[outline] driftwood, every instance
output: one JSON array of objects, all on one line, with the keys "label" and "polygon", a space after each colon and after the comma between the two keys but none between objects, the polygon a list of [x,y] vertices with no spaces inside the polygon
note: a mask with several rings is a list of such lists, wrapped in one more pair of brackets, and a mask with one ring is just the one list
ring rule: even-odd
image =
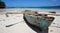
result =
[{"label": "driftwood", "polygon": [[[16,12],[8,12],[4,11],[6,12],[0,12],[0,14],[5,14],[8,18],[8,14],[26,14],[33,15],[37,15],[38,13],[39,12],[31,11],[27,11],[29,12],[24,11]],[[38,14],[49,15],[60,16],[60,14],[52,13],[47,13],[49,14],[43,13],[45,14],[42,13],[40,13]]]}]

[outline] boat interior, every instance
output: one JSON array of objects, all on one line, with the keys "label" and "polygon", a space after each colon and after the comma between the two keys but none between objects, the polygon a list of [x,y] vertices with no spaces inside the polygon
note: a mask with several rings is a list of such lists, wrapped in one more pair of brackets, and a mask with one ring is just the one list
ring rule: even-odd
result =
[{"label": "boat interior", "polygon": [[[38,19],[42,18],[46,20],[47,20],[48,23],[51,24],[55,18],[53,16],[49,17],[48,14],[41,14],[35,11],[27,11],[29,12],[26,11],[25,10],[26,14],[25,12],[25,16],[28,16],[33,17]],[[54,14],[56,12],[51,12]]]}]

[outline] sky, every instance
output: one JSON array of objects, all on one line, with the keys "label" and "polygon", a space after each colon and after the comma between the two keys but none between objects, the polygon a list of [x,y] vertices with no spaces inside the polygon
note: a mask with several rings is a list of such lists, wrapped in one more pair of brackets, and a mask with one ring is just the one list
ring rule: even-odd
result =
[{"label": "sky", "polygon": [[6,7],[37,7],[50,6],[55,6],[60,5],[60,0],[2,0],[4,3],[5,1]]}]

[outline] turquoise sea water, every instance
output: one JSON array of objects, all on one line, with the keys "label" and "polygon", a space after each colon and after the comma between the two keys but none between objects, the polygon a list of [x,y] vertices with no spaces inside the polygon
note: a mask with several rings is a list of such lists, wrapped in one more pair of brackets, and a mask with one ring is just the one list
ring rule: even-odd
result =
[{"label": "turquoise sea water", "polygon": [[60,10],[60,8],[5,8],[8,9],[43,9],[54,10]]},{"label": "turquoise sea water", "polygon": [[51,11],[60,12],[60,8],[6,8],[7,11],[14,11],[25,10],[35,10],[46,11]]}]

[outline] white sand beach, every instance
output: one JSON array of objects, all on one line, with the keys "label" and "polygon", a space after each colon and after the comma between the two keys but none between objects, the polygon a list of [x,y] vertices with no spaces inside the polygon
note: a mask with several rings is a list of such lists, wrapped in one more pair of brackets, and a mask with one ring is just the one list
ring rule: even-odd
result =
[{"label": "white sand beach", "polygon": [[[23,18],[23,14],[8,14],[9,15],[9,17],[6,17],[6,15],[5,14],[0,14],[0,33],[38,33],[30,28],[25,22]],[[60,32],[60,16],[53,16],[53,17],[55,17],[55,19],[49,27],[48,33],[59,33]],[[6,27],[8,25],[14,24],[17,23],[17,24],[10,27]],[[60,13],[57,13],[57,14],[60,14]],[[51,15],[52,16],[52,15]],[[55,24],[54,24],[55,23]]]},{"label": "white sand beach", "polygon": [[60,33],[60,16],[55,16],[54,15],[55,19],[49,27],[49,33]]},{"label": "white sand beach", "polygon": [[[7,18],[5,14],[0,14],[0,33],[37,33],[34,31],[29,27],[28,26],[23,19],[23,15],[21,14],[9,14],[9,18],[8,16]],[[15,23],[19,23],[10,27],[6,27],[6,25],[14,24]]]}]

